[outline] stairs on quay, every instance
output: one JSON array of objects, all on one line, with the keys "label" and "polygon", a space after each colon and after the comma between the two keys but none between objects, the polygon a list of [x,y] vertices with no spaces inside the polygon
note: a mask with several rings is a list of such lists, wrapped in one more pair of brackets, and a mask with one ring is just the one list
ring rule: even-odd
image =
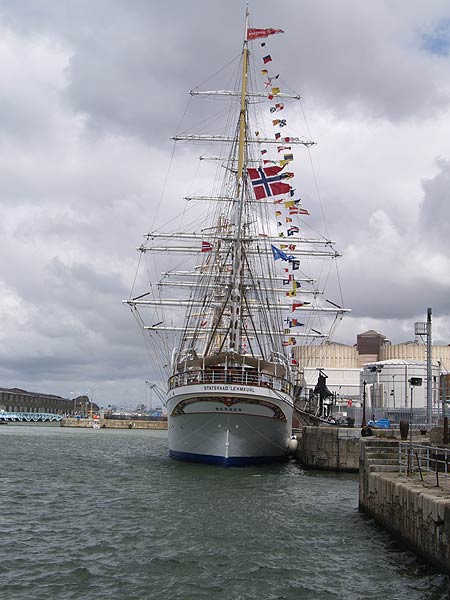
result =
[{"label": "stairs on quay", "polygon": [[378,472],[399,472],[399,444],[398,440],[390,439],[374,439],[362,438],[361,441],[360,467],[365,473]]}]

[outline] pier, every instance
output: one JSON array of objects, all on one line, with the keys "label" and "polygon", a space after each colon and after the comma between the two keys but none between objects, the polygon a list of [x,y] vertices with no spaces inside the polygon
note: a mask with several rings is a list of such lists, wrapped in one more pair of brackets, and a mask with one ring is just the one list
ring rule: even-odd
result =
[{"label": "pier", "polygon": [[77,418],[69,417],[61,420],[60,425],[63,427],[90,428],[105,429],[135,429],[158,430],[167,430],[167,420],[142,420],[130,418],[131,419],[111,419],[101,418],[97,419],[87,418]]},{"label": "pier", "polygon": [[374,436],[361,438],[360,428],[306,426],[297,436],[298,442],[295,459],[308,468],[323,470],[359,472],[359,510],[396,537],[414,552],[445,574],[450,575],[450,446],[441,443],[442,431],[435,427],[427,437],[415,434],[411,441],[401,440],[398,430],[373,430]]},{"label": "pier", "polygon": [[330,426],[323,427],[311,426],[305,426],[300,434],[297,435],[298,443],[298,447],[295,454],[295,458],[306,467],[314,469],[350,472],[357,472],[359,468],[359,443],[361,435],[359,428],[334,427]]},{"label": "pier", "polygon": [[360,467],[359,510],[370,517],[417,553],[446,574],[450,576],[450,480],[448,476],[448,458],[446,449],[431,447],[429,442],[410,444],[397,440],[362,438],[360,444]]}]

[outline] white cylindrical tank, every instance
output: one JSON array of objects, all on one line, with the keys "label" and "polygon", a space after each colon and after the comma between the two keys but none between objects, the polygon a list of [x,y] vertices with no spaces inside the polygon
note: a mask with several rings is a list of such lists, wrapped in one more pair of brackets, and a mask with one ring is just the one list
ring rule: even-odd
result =
[{"label": "white cylindrical tank", "polygon": [[358,356],[357,349],[353,346],[328,342],[320,345],[306,345],[295,348],[294,352],[299,364],[303,368],[358,368]]}]

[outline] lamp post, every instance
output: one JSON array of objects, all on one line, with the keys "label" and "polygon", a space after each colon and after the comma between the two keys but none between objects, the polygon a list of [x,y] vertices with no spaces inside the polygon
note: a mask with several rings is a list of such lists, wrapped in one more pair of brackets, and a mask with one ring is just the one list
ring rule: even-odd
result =
[{"label": "lamp post", "polygon": [[396,407],[395,404],[395,380],[396,374],[393,374],[392,377],[393,382],[392,387],[392,393],[393,405],[394,411]]},{"label": "lamp post", "polygon": [[155,388],[156,384],[153,384],[149,381],[145,381],[146,385],[149,387],[150,391],[150,396],[149,401],[150,407],[149,405],[150,412],[151,414],[152,410],[152,399],[153,389]]},{"label": "lamp post", "polygon": [[418,386],[422,386],[422,378],[418,377],[411,377],[408,381],[410,385],[410,441],[412,444],[412,430],[413,410],[413,388]]},{"label": "lamp post", "polygon": [[409,380],[410,384],[410,442],[412,445],[412,431],[413,413],[413,386],[411,383],[411,379]]},{"label": "lamp post", "polygon": [[366,427],[367,423],[366,422],[366,388],[367,382],[365,379],[363,382],[363,412],[362,417],[361,428],[362,428]]},{"label": "lamp post", "polygon": [[[383,405],[383,396],[380,389],[380,374],[385,366],[380,364],[376,364],[369,367],[372,373],[376,373],[376,383],[372,383],[371,407],[372,411],[372,419],[375,420],[375,405],[378,397],[378,404]],[[384,391],[384,383],[383,386]]]},{"label": "lamp post", "polygon": [[432,379],[432,308],[427,308],[427,322],[425,323],[419,322],[415,324],[415,335],[426,338],[426,361],[427,383],[426,394],[427,404],[426,402],[427,409],[426,418],[428,427],[431,428],[433,416]]}]

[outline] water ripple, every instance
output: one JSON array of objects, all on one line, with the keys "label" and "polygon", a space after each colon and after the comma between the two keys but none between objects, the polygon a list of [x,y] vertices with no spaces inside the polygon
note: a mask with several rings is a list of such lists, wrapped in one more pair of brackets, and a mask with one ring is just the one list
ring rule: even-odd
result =
[{"label": "water ripple", "polygon": [[357,511],[357,479],[352,476],[338,476],[305,472],[294,464],[238,469],[228,469],[179,463],[168,459],[166,433],[141,431],[83,430],[10,426],[0,429],[2,468],[0,479],[0,559],[2,567],[1,599],[69,600],[73,599],[268,600],[368,600],[382,598],[401,600],[448,600],[448,578],[430,569]]}]

